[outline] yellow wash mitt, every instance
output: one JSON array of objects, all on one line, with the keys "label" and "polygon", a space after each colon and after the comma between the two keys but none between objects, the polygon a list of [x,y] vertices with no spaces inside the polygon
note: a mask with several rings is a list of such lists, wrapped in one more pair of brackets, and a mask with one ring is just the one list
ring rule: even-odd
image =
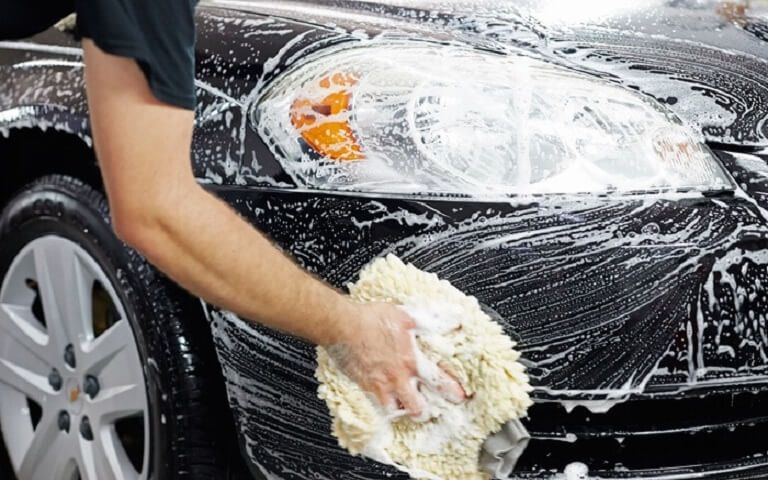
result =
[{"label": "yellow wash mitt", "polygon": [[389,420],[379,406],[340,370],[322,347],[317,347],[318,365],[316,376],[320,383],[318,396],[326,402],[333,418],[333,432],[340,444],[351,453],[394,465],[415,478],[478,480],[491,477],[479,467],[479,458],[484,441],[508,422],[521,418],[532,403],[528,394],[530,387],[514,343],[481,308],[476,298],[465,295],[446,281],[403,262],[392,254],[374,261],[363,270],[358,281],[349,285],[351,296],[359,302],[389,302],[399,304],[408,312],[417,314],[426,310],[438,315],[452,315],[462,327],[440,335],[421,335],[417,340],[426,357],[447,366],[463,386],[470,399],[459,405],[452,404],[429,392],[424,392],[433,414],[430,420],[420,423],[406,417]]}]

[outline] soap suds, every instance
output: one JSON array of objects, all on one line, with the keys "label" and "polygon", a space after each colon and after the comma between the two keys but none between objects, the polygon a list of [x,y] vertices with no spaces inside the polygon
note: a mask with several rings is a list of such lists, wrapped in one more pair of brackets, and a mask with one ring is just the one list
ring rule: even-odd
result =
[{"label": "soap suds", "polygon": [[406,417],[387,415],[370,396],[339,370],[323,348],[318,348],[318,365],[316,376],[320,383],[319,396],[326,401],[333,418],[333,434],[350,453],[393,465],[415,478],[450,479],[488,479],[489,475],[479,470],[478,459],[483,443],[488,436],[496,432],[508,421],[522,417],[532,403],[528,395],[530,387],[514,343],[482,309],[476,299],[465,295],[448,282],[389,255],[374,261],[360,273],[360,280],[348,286],[353,299],[362,302],[390,302],[400,304],[416,320],[415,340],[424,356],[420,361],[420,370],[437,363],[449,368],[465,389],[470,400],[457,405],[449,402],[427,389],[422,390],[430,406],[426,421],[420,422]]},{"label": "soap suds", "polygon": [[566,466],[564,470],[565,480],[584,480],[588,479],[589,470],[587,466],[580,462],[575,462]]}]

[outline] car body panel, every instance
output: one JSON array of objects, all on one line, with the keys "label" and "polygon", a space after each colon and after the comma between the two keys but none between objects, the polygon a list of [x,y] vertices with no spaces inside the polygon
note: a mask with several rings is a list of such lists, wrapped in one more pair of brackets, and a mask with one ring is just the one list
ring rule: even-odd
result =
[{"label": "car body panel", "polygon": [[0,132],[7,134],[11,128],[30,128],[53,129],[76,135],[91,145],[91,138],[87,115],[87,103],[83,85],[83,67],[81,50],[68,36],[56,31],[49,31],[40,35],[39,41],[20,41],[2,42],[2,74],[0,78]]},{"label": "car body panel", "polygon": [[[451,281],[459,289],[478,298],[520,344],[539,401],[556,401],[569,408],[584,406],[598,413],[617,404],[645,397],[690,396],[765,388],[765,306],[768,257],[768,231],[759,205],[740,197],[672,199],[651,195],[620,199],[564,198],[517,204],[458,204],[451,202],[363,199],[341,195],[310,195],[288,192],[261,193],[235,188],[218,192],[244,216],[266,231],[304,266],[339,287],[355,279],[356,273],[373,258],[390,253]],[[280,478],[337,478],[349,467],[356,473],[348,478],[386,478],[380,467],[360,460],[346,464],[347,455],[323,435],[331,424],[324,404],[315,397],[313,349],[302,342],[264,329],[250,327],[229,313],[210,310],[223,368],[231,381],[228,387],[245,432],[250,454],[270,473],[280,472]],[[561,441],[573,432],[561,431]],[[530,414],[535,427],[536,407]]]},{"label": "car body panel", "polygon": [[[225,0],[204,3],[198,11],[197,79],[198,101],[192,165],[199,181],[269,235],[307,269],[341,288],[375,257],[391,253],[435,273],[477,298],[519,343],[536,388],[529,426],[536,438],[522,462],[525,476],[549,475],[573,461],[589,462],[602,476],[676,478],[711,469],[713,478],[765,478],[764,448],[745,442],[765,429],[765,386],[768,379],[768,269],[768,161],[765,118],[768,114],[764,22],[745,14],[725,21],[710,3],[675,1],[572,24],[545,17],[534,3],[388,2],[279,2]],[[327,192],[298,188],[260,137],[252,120],[253,107],[273,79],[321,50],[348,42],[382,42],[393,36],[437,43],[456,42],[497,52],[526,52],[653,96],[702,133],[739,186],[733,194],[653,193],[622,196],[590,195],[525,197],[501,201]],[[315,393],[313,349],[301,341],[254,326],[226,312],[205,304],[246,455],[253,468],[272,478],[402,478],[394,469],[345,454],[330,435],[328,412]],[[58,128],[90,141],[83,89],[81,52],[68,36],[51,30],[25,42],[0,42],[0,128]],[[690,406],[690,411],[652,428],[658,407],[667,398]],[[703,444],[699,456],[666,458],[671,445],[684,440]],[[695,410],[729,403],[745,406],[734,416],[711,421],[712,412]],[[741,448],[726,455],[715,438]],[[631,457],[633,451],[647,451],[648,460]],[[622,424],[622,414],[636,421]]]}]

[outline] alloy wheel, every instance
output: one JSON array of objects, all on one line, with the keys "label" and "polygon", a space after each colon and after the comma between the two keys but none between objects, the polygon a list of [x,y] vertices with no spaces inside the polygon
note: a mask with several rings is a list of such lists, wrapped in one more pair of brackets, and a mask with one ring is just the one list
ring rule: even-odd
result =
[{"label": "alloy wheel", "polygon": [[13,260],[0,289],[0,425],[10,458],[19,480],[43,479],[60,480],[144,480],[148,477],[149,451],[149,410],[141,360],[125,309],[108,278],[95,260],[78,244],[61,236],[49,235],[28,243]]}]

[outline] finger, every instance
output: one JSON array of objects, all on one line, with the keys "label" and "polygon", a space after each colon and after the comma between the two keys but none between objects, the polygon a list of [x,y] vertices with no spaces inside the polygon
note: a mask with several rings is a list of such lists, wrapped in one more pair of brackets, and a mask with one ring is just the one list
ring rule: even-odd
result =
[{"label": "finger", "polygon": [[419,378],[431,389],[447,400],[453,403],[462,403],[466,398],[466,393],[458,381],[434,363],[425,358],[418,362],[418,367]]},{"label": "finger", "polygon": [[386,416],[396,413],[398,410],[398,405],[396,397],[389,391],[379,384],[375,384],[371,389],[369,393],[371,393],[379,405],[384,411]]},{"label": "finger", "polygon": [[368,391],[366,393],[369,399],[374,405],[378,405],[381,409],[385,418],[389,421],[395,420],[404,416],[408,413],[399,406],[396,396],[392,393],[386,392],[380,388],[376,392]]},{"label": "finger", "polygon": [[439,368],[452,377],[453,379],[458,381],[458,375],[456,371],[450,363],[449,362],[440,360],[438,363]]},{"label": "finger", "polygon": [[407,379],[404,379],[397,384],[395,392],[397,399],[406,411],[408,415],[416,420],[420,420],[427,410],[427,404],[424,398],[418,391],[416,387],[417,382],[413,382]]},{"label": "finger", "polygon": [[386,393],[380,401],[385,414],[385,416],[394,418],[401,416],[406,413],[399,407],[397,399],[395,395],[391,393]]},{"label": "finger", "polygon": [[407,415],[407,411],[401,408],[400,407],[396,398],[395,394],[387,394],[386,399],[382,402],[384,415],[388,420],[393,420],[401,417]]},{"label": "finger", "polygon": [[419,379],[431,389],[439,394],[444,398],[453,403],[460,403],[466,399],[466,393],[460,384],[450,375],[433,362],[428,359],[420,350],[414,336],[412,340],[413,349],[416,361],[418,375]]},{"label": "finger", "polygon": [[425,378],[425,382],[428,386],[447,400],[453,403],[460,403],[466,400],[467,396],[465,390],[461,385],[454,377],[444,370],[439,367],[435,383],[429,383]]},{"label": "finger", "polygon": [[438,364],[439,368],[460,386],[463,398],[462,401],[473,398],[473,395],[468,393],[462,384],[456,371],[448,362],[444,361],[440,361]]},{"label": "finger", "polygon": [[400,307],[402,313],[399,317],[402,323],[403,328],[407,330],[412,330],[417,328],[417,323],[413,317]]}]

